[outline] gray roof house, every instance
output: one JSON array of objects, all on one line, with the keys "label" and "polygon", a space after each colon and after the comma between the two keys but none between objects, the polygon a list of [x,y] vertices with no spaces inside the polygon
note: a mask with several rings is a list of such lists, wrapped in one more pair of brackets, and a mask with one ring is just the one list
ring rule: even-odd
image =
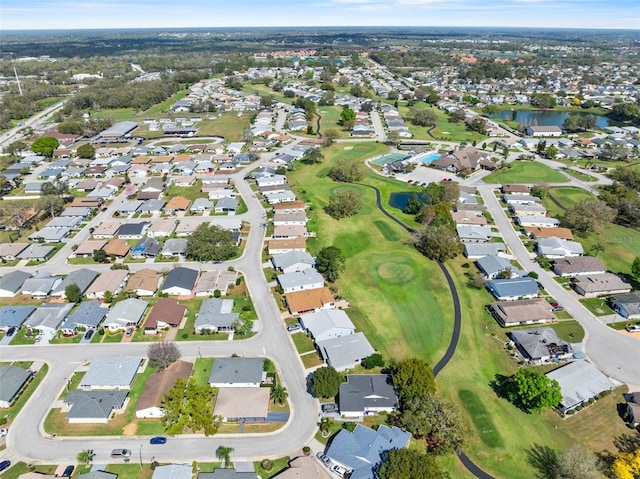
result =
[{"label": "gray roof house", "polygon": [[377,414],[382,411],[389,412],[395,411],[398,407],[398,398],[394,389],[391,376],[386,374],[369,374],[365,375],[347,375],[347,381],[341,384],[338,397],[339,408],[341,416],[348,417],[362,418],[364,416],[372,414]]},{"label": "gray roof house", "polygon": [[67,418],[69,423],[107,423],[114,411],[119,411],[125,406],[127,398],[128,392],[124,391],[93,391],[77,390],[75,391],[70,391],[64,401],[65,406],[69,408]]},{"label": "gray roof house", "polygon": [[213,202],[206,198],[196,198],[193,202],[190,208],[190,212],[205,212],[210,211],[213,207]]},{"label": "gray roof house", "polygon": [[285,273],[299,272],[311,268],[315,266],[315,260],[308,252],[295,251],[291,251],[286,253],[272,256],[272,262],[275,268]]},{"label": "gray roof house", "polygon": [[544,238],[540,238],[537,242],[536,252],[548,258],[560,258],[576,256],[581,256],[585,253],[582,245],[578,242],[561,238],[553,237],[548,237]]},{"label": "gray roof house", "polygon": [[311,333],[315,341],[321,341],[336,337],[350,335],[355,332],[355,327],[346,313],[342,310],[327,310],[323,309],[314,313],[301,315],[300,320],[302,327]]},{"label": "gray roof house", "polygon": [[67,227],[50,227],[46,226],[41,229],[30,234],[28,238],[30,241],[55,242],[60,242],[70,234],[73,228]]},{"label": "gray roof house", "polygon": [[375,353],[375,350],[361,331],[350,335],[342,336],[316,342],[317,347],[328,366],[334,367],[337,371],[344,371],[353,368],[363,359]]},{"label": "gray roof house", "polygon": [[487,226],[471,225],[459,225],[455,228],[460,239],[463,243],[476,242],[486,242],[490,240],[492,236],[492,232],[491,228]]},{"label": "gray roof house", "polygon": [[120,356],[116,357],[97,357],[92,360],[88,369],[79,384],[79,388],[86,390],[101,389],[110,389],[108,390],[123,389],[128,390],[131,386],[143,360],[141,357],[133,357]]},{"label": "gray roof house", "polygon": [[383,460],[385,453],[393,449],[401,449],[407,447],[412,434],[396,427],[389,427],[383,424],[376,430],[357,424],[352,433],[345,429],[340,431],[326,449],[325,453],[333,462],[342,466],[351,472],[350,479],[372,479],[379,465]]},{"label": "gray roof house", "polygon": [[[256,473],[247,471],[239,471],[238,469],[230,468],[219,468],[211,472],[200,472],[197,477],[197,479],[256,479]],[[278,474],[278,476],[282,474],[282,472]],[[306,476],[298,476],[301,477],[308,477]]]},{"label": "gray roof house", "polygon": [[513,279],[498,279],[490,280],[487,284],[488,289],[498,300],[509,301],[532,298],[536,297],[538,294],[538,288],[537,281],[531,277],[525,276],[525,277]]},{"label": "gray roof house", "polygon": [[552,328],[548,327],[537,328],[511,331],[511,338],[526,359],[539,364],[553,360],[567,359],[573,357],[573,350],[571,345],[560,339]]},{"label": "gray roof house", "polygon": [[224,197],[217,200],[214,210],[217,213],[235,213],[239,206],[239,200],[232,198],[228,197]]},{"label": "gray roof house", "polygon": [[24,323],[29,328],[36,329],[43,333],[47,333],[53,335],[74,307],[74,303],[47,303],[39,306]]},{"label": "gray roof house", "polygon": [[22,286],[22,294],[26,295],[30,295],[34,298],[41,299],[46,298],[54,287],[62,281],[62,277],[54,276],[47,272],[42,271],[35,276],[26,280],[25,281]]},{"label": "gray roof house", "polygon": [[505,278],[508,271],[509,273],[509,277],[513,278],[526,275],[526,271],[520,270],[511,264],[509,260],[503,257],[493,255],[489,255],[478,259],[476,263],[477,266],[483,274],[486,279],[494,279],[501,275]]},{"label": "gray roof house", "polygon": [[52,297],[66,299],[65,290],[66,287],[72,284],[76,284],[83,295],[99,275],[98,272],[85,268],[72,271],[59,283],[51,293]]},{"label": "gray roof house", "polygon": [[574,257],[559,258],[554,261],[553,268],[553,272],[559,276],[564,277],[573,277],[586,274],[602,274],[606,272],[606,268],[602,262],[597,258],[589,256],[572,256]]},{"label": "gray roof house", "polygon": [[192,466],[184,464],[170,464],[168,465],[160,466],[156,467],[153,474],[152,479],[192,479]]},{"label": "gray roof house", "polygon": [[30,244],[27,248],[17,255],[17,259],[25,259],[31,261],[38,261],[40,262],[48,260],[50,255],[55,251],[55,247],[51,246],[36,244]]},{"label": "gray roof house", "polygon": [[98,470],[93,469],[93,470],[87,473],[77,475],[77,479],[117,479],[118,475],[119,474]]},{"label": "gray roof house", "polygon": [[23,389],[32,375],[32,372],[13,365],[0,366],[0,408],[9,408],[22,389]]},{"label": "gray roof house", "polygon": [[23,271],[18,270],[14,270],[6,274],[0,278],[0,297],[12,297],[16,295],[20,290],[25,281],[31,277],[31,274]]},{"label": "gray roof house", "polygon": [[160,252],[161,246],[159,242],[154,238],[149,237],[145,237],[140,239],[132,249],[130,253],[132,258],[137,259],[150,258],[154,258]]},{"label": "gray roof house", "polygon": [[278,275],[277,280],[285,293],[287,293],[311,289],[320,288],[324,286],[324,280],[321,274],[313,268],[312,268],[299,272],[295,272]]},{"label": "gray roof house", "polygon": [[104,322],[103,326],[113,331],[115,331],[139,324],[148,306],[148,302],[135,298],[129,298],[114,305],[109,312]]},{"label": "gray roof house", "polygon": [[161,293],[172,295],[190,295],[198,278],[199,272],[189,268],[179,267],[173,269],[169,272],[161,289]]},{"label": "gray roof house", "polygon": [[578,276],[573,285],[574,288],[577,293],[586,297],[586,298],[595,297],[612,294],[619,294],[631,292],[631,285],[621,276],[611,273],[603,273],[605,274],[587,275]]},{"label": "gray roof house", "polygon": [[510,257],[507,252],[507,249],[504,243],[492,242],[486,243],[464,243],[464,255],[469,259],[477,259],[486,256],[492,255],[497,256]]},{"label": "gray roof house", "polygon": [[239,317],[239,313],[232,312],[234,303],[231,299],[224,300],[217,298],[211,298],[202,302],[201,308],[196,316],[195,327],[195,332],[201,334],[210,331],[214,332],[223,331],[230,331],[234,330],[233,324]]},{"label": "gray roof house", "polygon": [[[626,319],[640,319],[640,293],[629,293],[627,294],[619,294],[614,297],[612,303],[612,307],[618,314]],[[2,323],[0,321],[0,327],[2,327]]]},{"label": "gray roof house", "polygon": [[78,328],[91,329],[96,329],[108,312],[108,308],[102,307],[102,303],[95,301],[86,301],[79,304],[78,308],[67,318],[61,329],[62,333],[71,335],[75,334]]},{"label": "gray roof house", "polygon": [[119,228],[117,232],[117,236],[122,239],[140,239],[144,234],[148,228],[150,224],[149,222],[141,222],[137,223],[130,223],[122,224]]},{"label": "gray roof house", "polygon": [[36,308],[32,306],[5,306],[0,309],[0,330],[6,330],[12,327],[19,328],[35,310]]},{"label": "gray roof house", "polygon": [[558,406],[559,410],[564,413],[573,409],[599,394],[605,391],[612,390],[620,384],[603,374],[596,368],[588,362],[584,360],[577,360],[557,369],[546,373],[548,378],[556,380],[560,384],[561,392],[563,397],[561,402]]},{"label": "gray roof house", "polygon": [[164,244],[163,248],[161,252],[161,256],[166,257],[176,256],[185,254],[188,242],[188,239],[180,238],[172,238],[166,240]]},{"label": "gray roof house", "polygon": [[232,358],[215,358],[208,382],[213,387],[259,387],[265,376],[264,370],[264,358],[230,357]]}]

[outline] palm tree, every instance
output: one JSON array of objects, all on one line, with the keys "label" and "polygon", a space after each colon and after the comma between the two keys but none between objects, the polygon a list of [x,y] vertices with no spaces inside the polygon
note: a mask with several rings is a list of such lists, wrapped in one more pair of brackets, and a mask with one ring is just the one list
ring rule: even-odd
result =
[{"label": "palm tree", "polygon": [[219,446],[216,451],[216,457],[223,463],[223,467],[226,468],[231,464],[230,455],[234,450],[232,447]]},{"label": "palm tree", "polygon": [[277,383],[277,378],[271,388],[271,391],[270,395],[275,405],[276,402],[281,405],[283,405],[288,395],[286,388]]}]

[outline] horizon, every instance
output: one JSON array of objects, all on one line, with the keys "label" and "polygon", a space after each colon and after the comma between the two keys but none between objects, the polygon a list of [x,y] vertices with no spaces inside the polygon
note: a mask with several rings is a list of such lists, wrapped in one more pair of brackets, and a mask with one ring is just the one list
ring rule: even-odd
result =
[{"label": "horizon", "polygon": [[[117,0],[35,0],[28,2],[21,0],[4,0],[1,8],[2,16],[1,24],[4,31],[73,30],[223,28],[377,28],[523,28],[640,31],[640,7],[635,0],[617,0],[614,8],[603,0],[585,0],[578,5],[566,0],[487,0],[481,3],[467,0],[313,0],[307,4],[291,0],[279,0],[272,2],[245,0],[209,2],[205,0],[187,0],[181,3],[169,0],[133,0],[130,4]],[[194,20],[200,24],[194,27]]]}]

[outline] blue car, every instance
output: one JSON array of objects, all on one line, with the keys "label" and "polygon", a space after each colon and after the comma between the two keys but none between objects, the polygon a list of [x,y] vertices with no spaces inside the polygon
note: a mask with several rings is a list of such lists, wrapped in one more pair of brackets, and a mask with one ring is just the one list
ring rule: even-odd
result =
[{"label": "blue car", "polygon": [[155,445],[160,445],[165,444],[167,440],[166,437],[154,437],[150,439],[150,444]]},{"label": "blue car", "polygon": [[9,468],[11,464],[12,463],[8,460],[7,460],[0,462],[0,472],[5,470]]}]

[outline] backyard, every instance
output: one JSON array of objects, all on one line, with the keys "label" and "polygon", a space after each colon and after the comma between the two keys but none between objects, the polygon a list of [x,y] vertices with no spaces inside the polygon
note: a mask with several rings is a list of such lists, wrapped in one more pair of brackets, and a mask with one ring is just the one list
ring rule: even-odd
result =
[{"label": "backyard", "polygon": [[504,168],[491,174],[484,178],[484,182],[495,184],[520,183],[565,183],[569,181],[564,175],[541,163],[533,161],[515,161],[510,163]]}]

